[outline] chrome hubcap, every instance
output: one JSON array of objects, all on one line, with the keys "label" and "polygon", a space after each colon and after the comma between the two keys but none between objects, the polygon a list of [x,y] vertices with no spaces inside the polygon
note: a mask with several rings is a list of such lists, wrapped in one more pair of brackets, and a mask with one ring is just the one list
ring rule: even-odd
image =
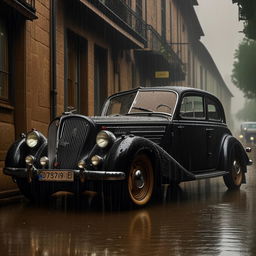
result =
[{"label": "chrome hubcap", "polygon": [[236,162],[238,161],[234,161],[233,164],[233,170],[234,174],[239,175],[241,172],[240,165]]},{"label": "chrome hubcap", "polygon": [[145,183],[143,175],[141,170],[136,170],[135,174],[134,175],[134,182],[135,186],[139,189],[142,189],[144,187]]}]

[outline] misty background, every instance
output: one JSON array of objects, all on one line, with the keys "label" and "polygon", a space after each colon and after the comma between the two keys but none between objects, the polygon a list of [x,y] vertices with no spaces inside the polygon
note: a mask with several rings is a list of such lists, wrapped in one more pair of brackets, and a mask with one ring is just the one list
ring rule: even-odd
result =
[{"label": "misty background", "polygon": [[244,35],[241,31],[243,30],[243,22],[238,20],[238,6],[234,4],[233,5],[231,0],[198,0],[199,5],[195,7],[195,9],[205,35],[201,40],[207,48],[214,60],[222,76],[228,87],[234,96],[232,99],[231,110],[234,123],[233,133],[237,130],[241,121],[236,119],[235,115],[239,110],[243,108],[245,101],[243,94],[238,88],[234,86],[231,80],[235,51],[244,37]]}]

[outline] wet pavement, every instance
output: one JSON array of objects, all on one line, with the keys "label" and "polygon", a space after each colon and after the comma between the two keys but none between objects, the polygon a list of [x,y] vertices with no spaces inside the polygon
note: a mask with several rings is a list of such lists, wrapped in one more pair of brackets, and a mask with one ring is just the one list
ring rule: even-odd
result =
[{"label": "wet pavement", "polygon": [[108,209],[99,198],[87,195],[82,199],[77,199],[71,196],[57,196],[46,206],[34,206],[23,200],[13,204],[0,206],[0,254],[4,256],[15,255],[38,256],[105,255],[223,255],[256,255],[256,180],[255,166],[251,166],[247,174],[247,184],[242,185],[240,191],[227,191],[222,178],[183,183],[178,187],[170,187],[162,197],[161,202],[149,206],[143,209],[122,211]]}]

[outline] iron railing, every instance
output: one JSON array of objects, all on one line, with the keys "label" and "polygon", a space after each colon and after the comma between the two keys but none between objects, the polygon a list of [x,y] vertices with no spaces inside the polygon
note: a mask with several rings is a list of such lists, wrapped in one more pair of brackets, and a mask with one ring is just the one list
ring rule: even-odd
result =
[{"label": "iron railing", "polygon": [[35,11],[35,0],[18,0],[18,2],[19,2],[23,5],[30,9],[30,10]]},{"label": "iron railing", "polygon": [[142,17],[135,12],[125,1],[121,0],[89,0],[90,2],[96,6],[113,20],[118,23],[118,21],[123,24],[120,25],[125,25],[129,27],[130,29],[141,37],[145,40],[146,38],[146,24]]},{"label": "iron railing", "polygon": [[170,46],[165,39],[163,39],[159,33],[150,25],[147,25],[147,38],[148,48],[153,50],[154,51],[161,53],[164,58],[170,63],[176,63],[174,64],[184,65],[178,56]]}]

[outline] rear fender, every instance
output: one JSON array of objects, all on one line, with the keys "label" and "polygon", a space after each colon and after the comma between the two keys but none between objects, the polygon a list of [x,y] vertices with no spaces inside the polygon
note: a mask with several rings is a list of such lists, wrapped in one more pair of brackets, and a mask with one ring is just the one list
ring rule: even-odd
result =
[{"label": "rear fender", "polygon": [[245,168],[244,172],[246,172],[246,166],[250,164],[250,162],[248,156],[245,151],[245,150],[242,145],[237,139],[230,135],[227,135],[224,139],[221,152],[220,161],[221,159],[219,169],[225,171],[229,171],[231,167],[231,159],[230,161],[231,153],[232,149],[235,148],[235,150],[241,157],[241,162]]}]

